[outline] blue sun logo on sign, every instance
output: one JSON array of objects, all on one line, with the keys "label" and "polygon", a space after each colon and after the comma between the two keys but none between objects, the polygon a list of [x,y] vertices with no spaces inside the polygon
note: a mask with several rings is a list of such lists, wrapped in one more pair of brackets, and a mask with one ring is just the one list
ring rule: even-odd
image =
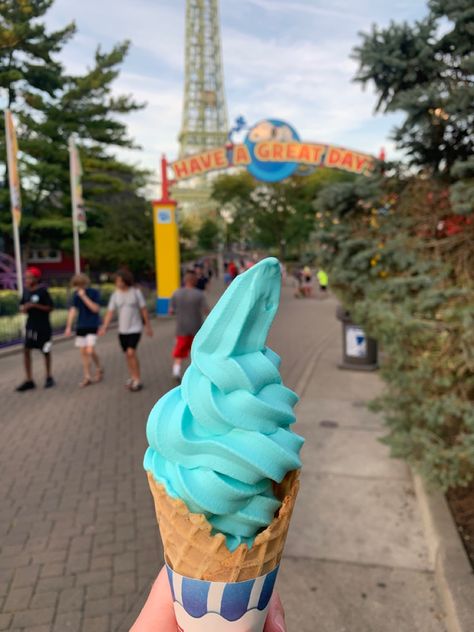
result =
[{"label": "blue sun logo on sign", "polygon": [[299,165],[295,162],[268,162],[260,160],[256,157],[255,152],[256,144],[264,142],[275,142],[286,143],[294,141],[300,141],[300,137],[294,128],[286,122],[276,119],[267,119],[259,122],[250,129],[245,139],[244,143],[248,149],[252,161],[247,167],[249,172],[257,179],[268,182],[276,182],[291,176],[297,169]]}]

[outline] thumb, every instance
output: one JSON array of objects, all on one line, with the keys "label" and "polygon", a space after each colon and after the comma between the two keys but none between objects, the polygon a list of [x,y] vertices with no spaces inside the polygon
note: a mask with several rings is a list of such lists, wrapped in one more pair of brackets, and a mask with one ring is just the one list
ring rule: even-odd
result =
[{"label": "thumb", "polygon": [[275,591],[272,596],[270,602],[270,606],[264,630],[264,632],[285,632],[287,631],[283,606],[277,592]]},{"label": "thumb", "polygon": [[157,629],[161,632],[176,632],[177,625],[174,612],[171,592],[165,568],[163,567],[152,587],[150,594],[138,618],[130,630],[130,632],[156,632]]}]

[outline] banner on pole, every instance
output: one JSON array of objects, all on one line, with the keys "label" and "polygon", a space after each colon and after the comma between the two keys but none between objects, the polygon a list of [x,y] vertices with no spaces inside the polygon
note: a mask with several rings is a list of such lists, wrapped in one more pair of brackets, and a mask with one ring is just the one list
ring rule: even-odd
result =
[{"label": "banner on pole", "polygon": [[72,205],[73,221],[77,227],[78,233],[84,233],[87,229],[87,223],[82,190],[82,168],[78,151],[73,137],[70,137],[69,142],[70,171],[71,179],[71,187]]},{"label": "banner on pole", "polygon": [[21,200],[20,183],[17,160],[18,148],[16,133],[11,110],[5,109],[5,124],[6,142],[7,158],[9,181],[9,185],[12,215],[14,223],[19,227],[21,220]]}]

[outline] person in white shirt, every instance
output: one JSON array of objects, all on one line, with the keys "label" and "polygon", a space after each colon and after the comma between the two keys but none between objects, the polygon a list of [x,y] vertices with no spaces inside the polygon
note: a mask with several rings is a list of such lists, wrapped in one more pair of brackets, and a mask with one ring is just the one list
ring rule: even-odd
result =
[{"label": "person in white shirt", "polygon": [[118,334],[120,345],[125,355],[129,376],[125,386],[133,392],[140,391],[143,387],[140,375],[140,366],[136,350],[144,327],[148,337],[153,335],[145,300],[141,290],[135,287],[132,273],[127,270],[121,270],[116,273],[115,282],[116,288],[110,298],[103,325],[99,331],[99,335],[105,335],[115,311],[117,311],[119,323]]}]

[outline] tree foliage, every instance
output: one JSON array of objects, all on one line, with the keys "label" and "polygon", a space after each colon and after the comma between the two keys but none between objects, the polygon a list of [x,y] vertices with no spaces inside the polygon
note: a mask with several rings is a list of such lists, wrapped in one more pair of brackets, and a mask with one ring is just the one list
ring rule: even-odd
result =
[{"label": "tree foliage", "polygon": [[308,243],[308,238],[314,228],[315,214],[311,206],[311,202],[316,193],[330,182],[343,181],[350,181],[353,176],[326,169],[320,169],[308,176],[296,176],[282,182],[270,183],[258,182],[246,172],[222,176],[215,181],[212,196],[220,204],[220,212],[226,224],[228,245],[239,244],[252,248],[260,247],[278,252],[282,260],[288,255],[299,257]]},{"label": "tree foliage", "polygon": [[220,233],[218,224],[211,218],[209,217],[204,219],[197,233],[197,238],[199,247],[202,251],[207,252],[215,250],[218,244],[219,234]]},{"label": "tree foliage", "polygon": [[405,119],[395,137],[419,171],[400,164],[381,164],[372,176],[325,188],[313,203],[319,219],[316,236],[320,263],[329,270],[331,284],[353,316],[380,344],[384,353],[381,372],[387,387],[373,407],[384,412],[389,431],[385,439],[395,456],[405,458],[427,478],[445,489],[470,483],[474,478],[474,270],[472,263],[474,224],[472,213],[474,207],[473,118],[473,58],[474,13],[468,0],[431,0],[427,18],[414,25],[392,23],[386,30],[374,26],[355,53],[360,63],[358,81],[374,83],[378,97],[377,109],[405,112]]},{"label": "tree foliage", "polygon": [[[83,252],[91,257],[91,264],[113,266],[127,253],[136,267],[140,261],[147,267],[152,263],[150,240],[150,216],[148,206],[140,193],[145,181],[145,173],[118,160],[113,154],[115,147],[133,147],[133,141],[129,138],[123,116],[142,107],[128,95],[116,96],[111,90],[130,46],[129,42],[119,43],[109,51],[97,49],[91,66],[82,74],[74,75],[66,73],[58,58],[65,43],[76,30],[72,23],[58,32],[49,33],[41,19],[52,4],[52,0],[2,1],[0,41],[4,44],[0,51],[0,91],[7,95],[8,102],[17,117],[23,191],[22,245],[27,250],[30,244],[47,244],[67,250],[71,249],[71,212],[68,141],[73,134],[79,147],[83,171],[83,189],[90,230],[81,238]],[[0,221],[6,233],[10,233],[10,217],[8,205],[7,176],[5,172]],[[147,243],[146,248],[132,246],[134,240]],[[4,133],[2,129],[0,139],[4,143]]]},{"label": "tree foliage", "polygon": [[474,288],[472,282],[472,268],[464,256],[474,237],[474,226],[468,225],[462,230],[449,235],[438,230],[450,204],[445,190],[434,182],[413,178],[375,178],[367,185],[372,194],[342,206],[338,190],[327,190],[315,201],[315,207],[324,211],[325,220],[317,235],[321,264],[330,271],[331,284],[353,316],[380,344],[385,355],[380,372],[386,383],[385,394],[374,403],[377,410],[383,410],[390,430],[386,440],[395,456],[405,458],[423,473],[425,477],[445,488],[467,483],[474,478],[474,311]]},{"label": "tree foliage", "polygon": [[467,160],[474,151],[474,108],[474,56],[472,44],[474,36],[474,21],[471,0],[431,0],[428,4],[429,12],[426,18],[412,25],[406,23],[398,24],[393,22],[386,28],[373,27],[370,33],[362,34],[362,44],[355,49],[354,54],[359,63],[359,71],[355,79],[364,84],[370,83],[374,85],[378,98],[376,109],[387,111],[404,111],[406,120],[395,130],[394,137],[399,147],[407,153],[412,164],[436,174],[449,175],[455,162]]}]

